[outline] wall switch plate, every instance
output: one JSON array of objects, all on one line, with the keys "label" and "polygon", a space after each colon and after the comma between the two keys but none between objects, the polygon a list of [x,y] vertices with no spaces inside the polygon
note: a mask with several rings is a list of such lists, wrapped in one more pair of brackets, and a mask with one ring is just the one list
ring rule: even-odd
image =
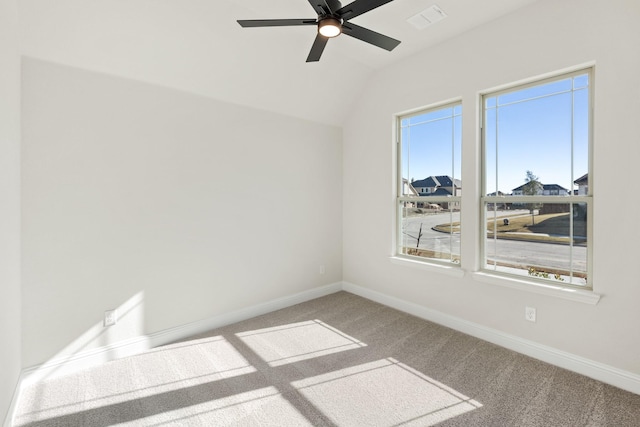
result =
[{"label": "wall switch plate", "polygon": [[536,322],[536,309],[532,307],[526,307],[525,310],[525,319],[528,321],[532,322]]},{"label": "wall switch plate", "polygon": [[325,265],[320,265],[319,268],[319,273],[320,275],[324,275],[326,272]]},{"label": "wall switch plate", "polygon": [[115,325],[117,322],[117,312],[114,308],[114,310],[109,310],[105,311],[104,316],[104,327]]}]

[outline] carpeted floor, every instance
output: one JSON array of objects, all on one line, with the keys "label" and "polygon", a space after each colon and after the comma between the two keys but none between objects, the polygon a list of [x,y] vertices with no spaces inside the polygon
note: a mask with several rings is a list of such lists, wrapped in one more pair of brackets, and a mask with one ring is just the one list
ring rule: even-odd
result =
[{"label": "carpeted floor", "polygon": [[18,404],[15,426],[279,426],[553,426],[640,426],[640,396],[598,382],[344,292],[325,297],[212,331],[208,333],[72,375],[48,380],[25,389]]}]

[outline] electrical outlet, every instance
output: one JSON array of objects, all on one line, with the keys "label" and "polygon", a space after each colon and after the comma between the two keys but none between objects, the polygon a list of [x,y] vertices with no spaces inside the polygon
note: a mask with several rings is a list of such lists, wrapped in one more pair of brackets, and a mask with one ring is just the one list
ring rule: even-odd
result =
[{"label": "electrical outlet", "polygon": [[532,322],[536,322],[536,309],[532,307],[526,307],[525,310],[525,319],[528,321]]},{"label": "electrical outlet", "polygon": [[326,272],[325,265],[320,265],[319,268],[319,273],[320,275],[324,275]]},{"label": "electrical outlet", "polygon": [[104,327],[106,327],[114,325],[117,323],[117,312],[114,308],[114,310],[109,310],[105,311],[104,316]]}]

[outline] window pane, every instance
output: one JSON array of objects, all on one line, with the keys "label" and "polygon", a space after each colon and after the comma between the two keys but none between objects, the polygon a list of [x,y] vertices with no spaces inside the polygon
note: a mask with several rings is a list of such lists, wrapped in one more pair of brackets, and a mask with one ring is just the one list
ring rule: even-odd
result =
[{"label": "window pane", "polygon": [[498,97],[498,106],[501,106],[513,103],[531,100],[537,98],[560,93],[566,93],[572,89],[572,79],[569,78],[545,84],[538,85],[524,89],[503,94]]},{"label": "window pane", "polygon": [[426,258],[440,259],[458,262],[460,258],[460,216],[457,202],[426,203],[422,201],[418,202],[400,202],[401,233],[399,253]]},{"label": "window pane", "polygon": [[[589,140],[589,106],[588,99],[589,93],[587,89],[581,89],[574,92],[574,156],[573,160],[574,164],[573,176],[574,184],[573,186],[574,190],[579,190],[579,185],[574,182],[587,174],[589,166],[588,154],[589,150],[588,144]],[[588,194],[585,190],[584,195]]]},{"label": "window pane", "polygon": [[[495,154],[495,161],[498,165],[497,172],[497,189],[492,189],[508,194],[525,183],[526,171],[533,171],[543,183],[559,185],[567,190],[571,188],[571,152],[572,133],[571,106],[572,98],[570,93],[556,95],[501,107],[494,111],[498,118],[487,124],[487,144],[493,142],[488,137],[493,134],[495,147],[487,147],[487,153]],[[488,174],[494,172],[487,170]]]},{"label": "window pane", "polygon": [[[453,191],[452,194],[456,195],[460,195],[461,190],[461,170],[462,164],[461,160],[462,152],[462,116],[458,114],[454,116],[451,130],[452,146],[452,156],[451,160],[452,164],[452,177],[456,182],[460,184],[460,188],[459,191]],[[461,110],[461,105],[457,109]]]},{"label": "window pane", "polygon": [[447,107],[427,112],[413,116],[408,119],[409,125],[413,125],[435,121],[445,118],[449,118],[453,116],[454,112],[454,107]]},{"label": "window pane", "polygon": [[415,201],[399,201],[398,228],[398,254],[458,262],[460,254],[460,237],[459,214],[462,185],[461,175],[462,113],[461,104],[429,110],[413,116],[400,118],[400,141],[398,154],[400,158],[400,197],[416,197]]},{"label": "window pane", "polygon": [[447,176],[458,180],[461,174],[460,170],[461,166],[460,158],[461,148],[461,115],[453,116],[453,107],[447,109],[425,114],[411,118],[412,124],[401,129],[402,161],[402,177],[410,182],[422,180],[431,176]]},{"label": "window pane", "polygon": [[577,205],[573,204],[573,211],[570,211],[570,204],[560,203],[533,203],[523,206],[500,206],[485,203],[486,219],[486,268],[497,271],[548,280],[560,284],[586,285],[587,260],[586,209],[578,210]]},{"label": "window pane", "polygon": [[574,243],[573,262],[574,276],[580,279],[576,282],[579,284],[585,284],[588,270],[588,247],[587,210],[587,205],[583,203],[572,205],[573,227],[573,245]]},{"label": "window pane", "polygon": [[573,88],[576,89],[584,88],[588,87],[589,81],[589,76],[588,74],[584,74],[579,76],[574,77],[573,82]]},{"label": "window pane", "polygon": [[588,73],[550,83],[526,88],[500,95],[496,106],[496,97],[486,97],[485,102],[484,130],[485,176],[485,195],[510,194],[524,183],[526,171],[533,171],[544,185],[558,185],[571,194],[579,188],[575,181],[587,173],[589,165],[589,104]]},{"label": "window pane", "polygon": [[498,158],[496,133],[497,127],[496,123],[497,109],[491,109],[486,111],[485,116],[485,156],[484,160],[485,164],[485,175],[486,195],[500,195],[498,192],[498,187],[496,169]]}]

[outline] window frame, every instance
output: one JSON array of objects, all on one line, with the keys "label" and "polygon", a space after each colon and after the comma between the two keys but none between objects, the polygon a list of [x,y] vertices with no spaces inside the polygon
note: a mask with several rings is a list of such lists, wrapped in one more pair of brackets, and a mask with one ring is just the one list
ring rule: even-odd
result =
[{"label": "window frame", "polygon": [[[404,181],[402,166],[403,159],[402,128],[402,121],[406,119],[443,109],[460,107],[460,117],[461,121],[460,128],[460,175],[462,175],[462,155],[464,140],[462,128],[463,105],[461,97],[440,103],[433,104],[394,115],[395,137],[395,175],[396,181],[394,199],[395,224],[394,231],[392,259],[394,263],[443,272],[452,269],[455,276],[461,271],[460,277],[464,274],[461,268],[462,258],[462,238],[460,245],[460,251],[457,262],[445,259],[425,257],[403,253],[402,223],[403,219],[402,211],[404,202],[414,202],[426,196],[403,196]],[[428,196],[431,203],[456,203],[462,216],[462,195],[452,195],[450,196]],[[462,236],[462,222],[460,217],[460,236]],[[452,176],[452,180],[457,179],[461,180],[462,176],[458,177]]]},{"label": "window frame", "polygon": [[[595,71],[593,66],[589,66],[518,84],[503,86],[499,89],[486,91],[479,94],[480,134],[480,140],[481,144],[479,156],[481,189],[478,205],[480,223],[478,224],[480,233],[479,250],[479,272],[480,276],[502,278],[532,285],[542,285],[560,290],[593,291],[593,159],[594,119],[594,77]],[[573,189],[574,182],[582,176],[573,176],[573,157],[571,161],[571,188],[568,195],[504,196],[497,195],[493,196],[488,196],[487,170],[486,111],[486,99],[578,76],[588,74],[588,103],[587,107],[588,121],[587,153],[589,182],[586,195],[574,194]],[[573,206],[579,204],[586,205],[587,260],[585,285],[569,283],[506,272],[488,268],[487,259],[487,238],[488,205],[494,203],[531,203],[568,204],[570,208],[570,228],[573,228]]]}]

